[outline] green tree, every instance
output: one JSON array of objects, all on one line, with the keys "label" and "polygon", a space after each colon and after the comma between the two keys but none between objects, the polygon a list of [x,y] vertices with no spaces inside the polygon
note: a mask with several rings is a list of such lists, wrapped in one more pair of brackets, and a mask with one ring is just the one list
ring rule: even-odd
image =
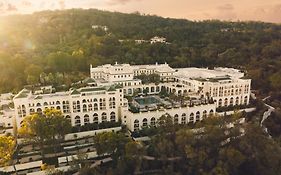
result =
[{"label": "green tree", "polygon": [[71,124],[69,120],[63,117],[61,111],[54,109],[47,109],[41,114],[42,113],[37,113],[26,117],[23,121],[22,127],[19,130],[19,134],[23,137],[40,145],[42,156],[44,156],[43,151],[44,153],[44,148],[46,143],[52,143],[54,149],[56,149],[57,145],[59,141],[63,140],[64,136],[69,132],[71,128]]},{"label": "green tree", "polygon": [[40,75],[43,71],[41,67],[33,64],[30,65],[25,69],[25,73],[27,77],[27,82],[31,84],[36,84],[40,82]]},{"label": "green tree", "polygon": [[16,173],[17,174],[18,174],[13,160],[14,156],[16,153],[16,149],[17,149],[16,145],[16,141],[14,137],[10,136],[0,136],[0,166],[6,166],[12,163],[14,169]]},{"label": "green tree", "polygon": [[125,153],[125,146],[128,142],[129,140],[125,135],[121,133],[109,132],[104,132],[106,133],[101,133],[96,135],[94,139],[95,146],[97,151],[98,155],[108,154],[112,155],[113,159],[117,160],[116,159]]}]

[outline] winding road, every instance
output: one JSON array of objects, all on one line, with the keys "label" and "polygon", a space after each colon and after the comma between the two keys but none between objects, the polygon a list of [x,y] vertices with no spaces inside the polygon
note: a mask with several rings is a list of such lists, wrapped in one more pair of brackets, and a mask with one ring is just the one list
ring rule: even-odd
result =
[{"label": "winding road", "polygon": [[270,116],[273,111],[274,113],[275,108],[269,105],[264,102],[266,99],[270,98],[270,96],[267,97],[263,99],[262,100],[266,107],[267,105],[268,109],[268,110],[264,112],[262,119],[260,123],[260,126],[264,128],[265,132],[268,133],[269,135],[271,137],[269,133],[268,132],[268,129],[264,126],[263,125],[264,121]]}]

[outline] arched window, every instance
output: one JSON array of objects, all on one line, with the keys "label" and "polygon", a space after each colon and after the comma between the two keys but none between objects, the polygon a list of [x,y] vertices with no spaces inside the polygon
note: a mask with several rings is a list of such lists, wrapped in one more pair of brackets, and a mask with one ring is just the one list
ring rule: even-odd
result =
[{"label": "arched window", "polygon": [[228,106],[228,99],[226,97],[224,101],[224,106]]},{"label": "arched window", "polygon": [[207,111],[205,109],[203,112],[203,119],[207,118]]},{"label": "arched window", "polygon": [[81,125],[81,121],[79,116],[76,116],[75,119],[75,126],[80,126]]},{"label": "arched window", "polygon": [[139,120],[136,119],[134,122],[134,131],[140,130],[139,129]]},{"label": "arched window", "polygon": [[59,110],[61,109],[60,106],[57,106],[56,109]]},{"label": "arched window", "polygon": [[56,105],[60,105],[60,102],[58,101],[56,101]]},{"label": "arched window", "polygon": [[93,104],[88,104],[88,110],[91,111],[93,110],[92,105]]},{"label": "arched window", "polygon": [[46,102],[44,102],[44,106],[47,106],[49,104]]},{"label": "arched window", "polygon": [[104,111],[102,114],[102,122],[106,122],[107,120],[107,115]]},{"label": "arched window", "polygon": [[209,115],[209,116],[213,116],[214,115],[214,111],[212,110],[210,110]]},{"label": "arched window", "polygon": [[37,108],[37,113],[42,113],[42,109],[41,108]]},{"label": "arched window", "polygon": [[40,102],[39,104],[38,102],[36,106],[38,107],[41,106]]},{"label": "arched window", "polygon": [[99,120],[98,119],[98,114],[96,112],[93,116],[93,123],[98,124]]},{"label": "arched window", "polygon": [[230,104],[228,105],[233,106],[233,100],[234,102],[233,97],[231,97],[230,100]]},{"label": "arched window", "polygon": [[148,121],[145,117],[142,122],[143,123],[143,127],[147,127],[148,125]]},{"label": "arched window", "polygon": [[244,99],[244,104],[247,105],[248,101],[248,96],[245,96]]},{"label": "arched window", "polygon": [[181,95],[182,91],[180,89],[178,92],[178,95]]},{"label": "arched window", "polygon": [[115,112],[111,112],[110,115],[110,120],[111,122],[115,122],[116,121],[116,117]]},{"label": "arched window", "polygon": [[71,120],[71,117],[68,115],[66,115],[65,118],[69,120]]},{"label": "arched window", "polygon": [[186,114],[184,113],[183,112],[181,120],[181,124],[186,124]]},{"label": "arched window", "polygon": [[87,105],[85,104],[83,104],[83,112],[87,112]]},{"label": "arched window", "polygon": [[179,119],[178,114],[175,114],[174,117],[174,124],[178,124]]},{"label": "arched window", "polygon": [[86,100],[84,99],[83,98],[82,103],[86,103]]},{"label": "arched window", "polygon": [[94,111],[97,111],[98,109],[98,104],[96,103],[94,103]]},{"label": "arched window", "polygon": [[98,101],[95,97],[93,101],[96,102]]},{"label": "arched window", "polygon": [[29,110],[30,114],[32,114],[36,111],[34,109],[30,108],[30,112]]},{"label": "arched window", "polygon": [[196,113],[196,121],[200,121],[200,112],[198,110]]},{"label": "arched window", "polygon": [[218,103],[218,107],[221,107],[222,105],[222,99],[219,99]]},{"label": "arched window", "polygon": [[235,104],[235,105],[239,105],[239,97],[236,97]]},{"label": "arched window", "polygon": [[194,122],[194,113],[191,113],[190,115],[189,122]]},{"label": "arched window", "polygon": [[84,117],[84,125],[86,125],[90,123],[89,115],[86,114]]},{"label": "arched window", "polygon": [[153,116],[151,119],[151,121],[150,125],[155,127],[156,125],[156,120]]}]

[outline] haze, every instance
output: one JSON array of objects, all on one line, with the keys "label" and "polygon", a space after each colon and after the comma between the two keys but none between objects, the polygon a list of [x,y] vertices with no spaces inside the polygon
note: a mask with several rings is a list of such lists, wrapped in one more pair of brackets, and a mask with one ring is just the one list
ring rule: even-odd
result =
[{"label": "haze", "polygon": [[183,18],[191,20],[200,20],[217,19],[231,21],[243,20],[244,21],[262,21],[266,22],[281,23],[281,0],[0,0],[0,15],[21,14],[32,13],[36,11],[61,9],[80,8],[94,8],[104,10],[125,12],[126,13],[138,12],[153,15],[153,14],[165,17],[178,18]]}]

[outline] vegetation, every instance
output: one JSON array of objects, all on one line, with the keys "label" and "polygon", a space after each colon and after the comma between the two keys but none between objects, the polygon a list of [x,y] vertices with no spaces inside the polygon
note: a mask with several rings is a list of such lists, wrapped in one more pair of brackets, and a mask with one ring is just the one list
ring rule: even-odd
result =
[{"label": "vegetation", "polygon": [[135,77],[141,80],[143,84],[153,83],[158,84],[160,83],[160,76],[157,74],[151,74],[149,75],[143,74],[140,75]]},{"label": "vegetation", "polygon": [[65,135],[70,132],[71,128],[71,124],[69,120],[63,117],[61,111],[54,109],[49,109],[47,108],[42,114],[38,113],[28,116],[24,118],[22,126],[19,130],[19,135],[30,141],[34,142],[39,144],[41,152],[43,157],[44,155],[43,151],[44,153],[45,144],[51,144],[55,150],[56,148],[58,143],[63,140]]},{"label": "vegetation", "polygon": [[15,151],[16,143],[15,139],[13,137],[9,136],[0,136],[0,166],[5,166],[9,164],[13,157]]},{"label": "vegetation", "polygon": [[[117,61],[122,63],[139,64],[151,64],[168,62],[173,67],[185,67],[189,66],[206,67],[222,66],[237,67],[247,71],[247,75],[253,79],[253,88],[259,90],[262,94],[271,91],[278,91],[280,84],[280,68],[281,25],[257,22],[230,22],[210,21],[196,22],[180,19],[163,18],[149,15],[115,13],[91,9],[87,10],[73,9],[72,10],[56,11],[52,12],[48,11],[35,13],[31,15],[20,15],[1,17],[0,22],[1,29],[0,34],[0,92],[6,92],[20,89],[27,84],[55,85],[59,86],[63,84],[68,87],[73,83],[88,75],[90,63],[94,66]],[[155,35],[166,37],[171,44],[151,43],[135,44],[134,39],[149,39]],[[101,25],[110,28],[107,32],[97,29],[93,29],[91,25]]]},{"label": "vegetation", "polygon": [[[180,19],[171,19],[148,15],[115,13],[90,9],[89,10],[74,9],[62,11],[48,11],[35,13],[31,15],[0,16],[0,92],[18,91],[25,85],[54,85],[57,89],[70,87],[72,83],[79,81],[88,75],[90,64],[96,66],[117,61],[122,63],[139,64],[151,64],[168,62],[172,67],[185,67],[189,66],[206,67],[223,66],[239,68],[246,72],[246,77],[251,78],[253,88],[257,90],[257,94],[271,94],[273,106],[280,106],[281,26],[276,24],[256,22],[232,22],[210,21],[196,22]],[[204,123],[204,129],[196,133],[188,128],[175,127],[170,116],[163,116],[159,121],[157,131],[149,130],[145,133],[135,133],[140,135],[151,134],[151,142],[146,144],[132,141],[122,133],[103,133],[96,136],[94,142],[99,155],[108,154],[113,158],[113,164],[109,167],[101,166],[91,171],[87,171],[87,167],[82,171],[88,174],[199,174],[209,175],[218,174],[226,175],[249,174],[261,175],[265,174],[276,175],[281,174],[280,122],[280,111],[276,111],[265,124],[269,129],[272,139],[258,126],[253,123],[249,123],[231,128],[226,127],[226,120],[212,117]],[[35,114],[24,118],[23,128],[18,132],[21,136],[39,144],[43,154],[44,144],[56,146],[66,133],[70,132],[70,122],[62,116],[60,112],[49,108],[41,114]],[[11,137],[0,137],[0,165],[9,162],[14,151],[15,143]],[[148,43],[136,44],[135,39],[149,39],[156,35],[166,37],[169,44],[160,43],[152,44]],[[159,77],[140,76],[144,83],[159,83]],[[108,32],[92,28],[92,25],[104,25],[110,28]],[[160,96],[169,96],[163,89]],[[103,124],[105,128],[112,125]]]},{"label": "vegetation", "polygon": [[116,122],[110,121],[106,121],[104,122],[96,124],[98,123],[90,123],[86,125],[80,126],[78,126],[72,127],[72,131],[73,133],[76,132],[91,131],[93,130],[104,129],[118,127],[122,126],[120,121]]},{"label": "vegetation", "polygon": [[[82,169],[87,174],[179,174],[204,174],[208,175],[221,174],[226,175],[249,174],[263,175],[264,174],[277,175],[281,173],[280,164],[281,159],[280,156],[281,150],[280,145],[265,134],[259,126],[252,124],[235,124],[233,128],[228,126],[229,120],[225,118],[210,117],[204,121],[203,128],[195,130],[191,130],[186,128],[175,128],[170,116],[162,116],[158,123],[157,134],[151,137],[151,142],[142,143],[129,140],[121,133],[106,133],[98,134],[95,139],[98,153],[102,154],[106,153],[110,154],[113,159],[113,163],[108,166]],[[240,114],[231,117],[234,122]]]}]

